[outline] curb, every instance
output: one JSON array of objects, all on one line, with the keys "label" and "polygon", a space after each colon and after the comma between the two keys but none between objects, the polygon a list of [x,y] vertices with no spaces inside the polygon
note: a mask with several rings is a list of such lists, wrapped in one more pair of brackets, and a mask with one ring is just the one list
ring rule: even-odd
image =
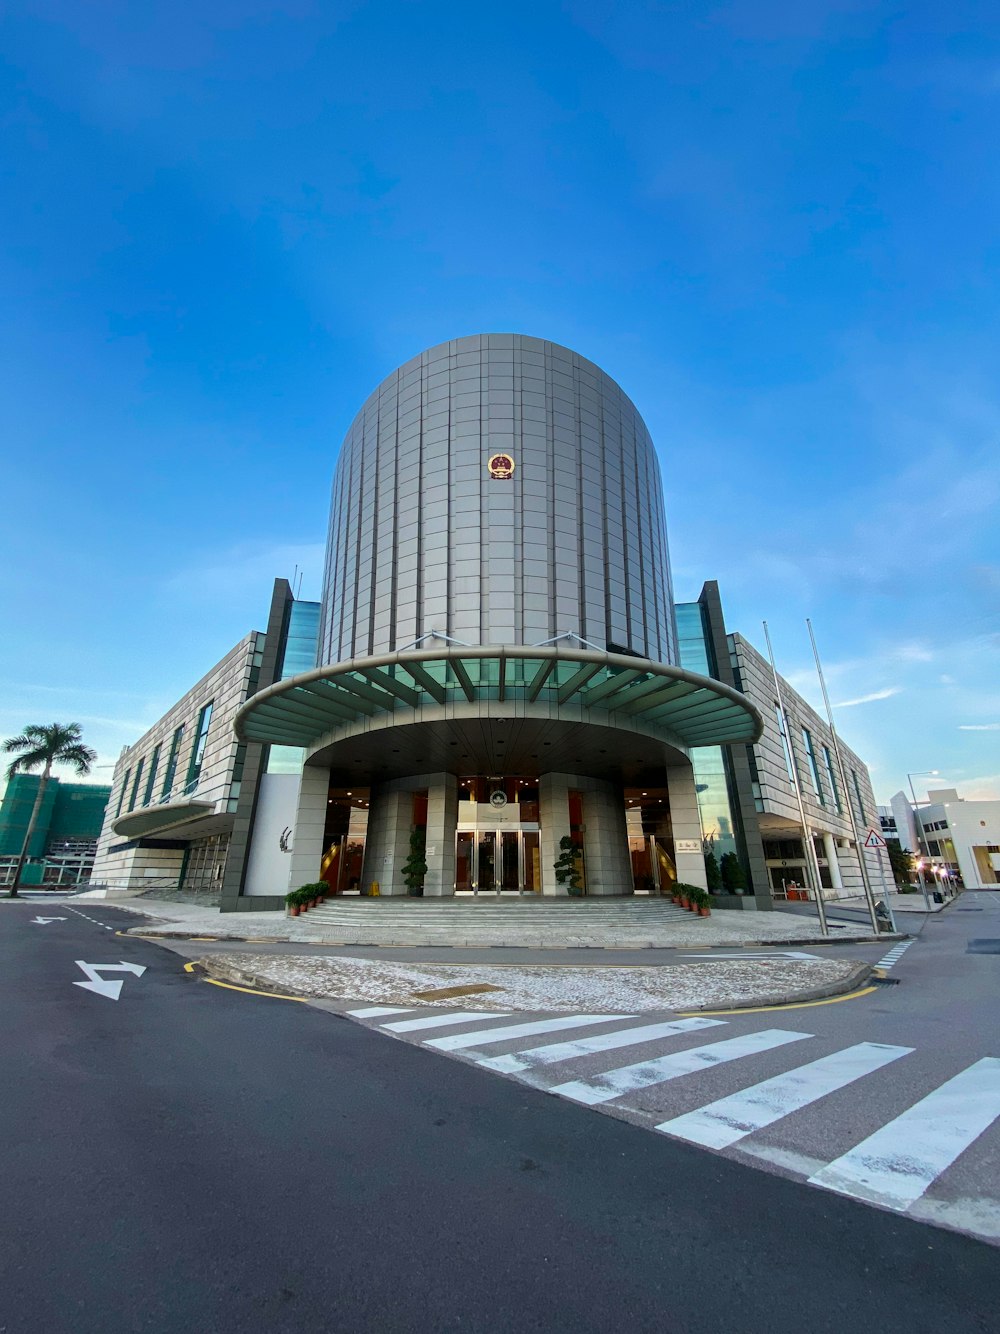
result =
[{"label": "curb", "polygon": [[378,940],[308,939],[285,936],[250,937],[232,934],[207,937],[205,928],[189,930],[161,929],[151,926],[136,926],[123,934],[155,939],[204,940],[211,938],[216,943],[277,943],[344,948],[415,948],[500,950],[513,949],[548,950],[587,949],[595,952],[618,950],[677,949],[724,950],[772,948],[776,950],[799,946],[880,945],[886,941],[895,942],[909,939],[911,933],[883,933],[876,937],[868,935],[835,938],[806,936],[788,940],[761,939],[749,941],[743,939],[726,943],[700,944],[696,941],[662,943],[649,940],[597,945],[582,942],[539,945],[535,942],[492,942],[474,939],[443,941],[435,939]]},{"label": "curb", "polygon": [[715,1004],[702,1006],[688,1006],[678,1013],[686,1014],[761,1009],[788,1005],[805,1004],[831,998],[858,990],[872,979],[875,965],[861,964],[853,969],[850,974],[836,982],[791,993],[777,994],[752,1000],[732,1002],[724,1007]]},{"label": "curb", "polygon": [[304,997],[279,983],[268,980],[255,973],[251,973],[227,964],[218,963],[213,960],[199,959],[196,964],[208,975],[217,980],[260,991],[266,991],[296,999],[320,1000],[333,998],[313,996]]},{"label": "curb", "polygon": [[[675,1010],[668,1006],[663,1007],[665,1011],[684,1015],[703,1012],[716,1012],[761,1009],[786,1005],[803,1004],[835,997],[857,990],[873,978],[874,965],[859,964],[845,978],[821,986],[727,1003],[723,1006],[716,1002],[700,1006],[686,1006]],[[217,960],[201,958],[196,965],[212,978],[262,992],[267,992],[300,1000],[351,1003],[351,997],[304,995],[270,979]],[[417,1002],[411,1007],[418,1010],[425,1003]],[[483,1011],[485,1016],[492,1011]]]}]

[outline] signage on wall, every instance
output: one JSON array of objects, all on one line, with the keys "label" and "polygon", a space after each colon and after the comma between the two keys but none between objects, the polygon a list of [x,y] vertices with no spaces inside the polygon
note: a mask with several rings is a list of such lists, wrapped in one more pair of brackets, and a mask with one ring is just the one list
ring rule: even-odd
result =
[{"label": "signage on wall", "polygon": [[490,477],[496,479],[511,479],[515,468],[514,460],[509,454],[499,453],[490,457],[488,461],[488,468]]},{"label": "signage on wall", "polygon": [[678,854],[695,854],[702,852],[702,843],[700,839],[693,839],[677,838],[675,841],[675,852]]},{"label": "signage on wall", "polygon": [[505,792],[501,789],[493,791],[490,795],[490,804],[496,809],[504,808],[507,804],[507,798]]}]

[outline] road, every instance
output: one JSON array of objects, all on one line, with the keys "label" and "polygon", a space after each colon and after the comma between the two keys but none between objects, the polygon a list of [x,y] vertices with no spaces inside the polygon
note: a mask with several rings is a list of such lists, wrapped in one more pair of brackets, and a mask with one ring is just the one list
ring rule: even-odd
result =
[{"label": "road", "polygon": [[[221,989],[185,972],[178,953],[108,930],[136,919],[112,909],[31,902],[0,907],[0,981],[6,1021],[2,1030],[5,1237],[0,1264],[0,1327],[8,1334],[114,1334],[118,1331],[607,1331],[841,1331],[861,1322],[887,1330],[983,1331],[995,1327],[995,1247],[772,1174],[568,1100],[309,1006]],[[146,971],[96,973],[123,984],[119,1000],[73,985],[88,978],[77,964],[131,964]],[[834,1013],[863,1026],[862,1001],[808,1011],[810,1033]],[[872,997],[871,1022],[904,1023],[891,1013],[903,985]],[[954,1060],[963,1055],[962,1011],[950,1024]],[[909,964],[917,945],[896,966],[935,969],[934,960]],[[961,987],[940,977],[949,1004]],[[754,1031],[755,1017],[738,1019],[740,1033]]]}]

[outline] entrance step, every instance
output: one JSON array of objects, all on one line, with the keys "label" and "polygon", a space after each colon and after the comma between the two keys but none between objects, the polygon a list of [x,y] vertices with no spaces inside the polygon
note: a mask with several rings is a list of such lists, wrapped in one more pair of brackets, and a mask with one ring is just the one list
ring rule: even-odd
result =
[{"label": "entrance step", "polygon": [[637,948],[677,942],[678,929],[695,944],[709,934],[708,922],[665,899],[549,899],[527,898],[505,901],[484,895],[474,898],[447,899],[395,897],[334,899],[307,912],[304,928],[312,938],[343,945],[408,945],[540,948],[574,947]]}]

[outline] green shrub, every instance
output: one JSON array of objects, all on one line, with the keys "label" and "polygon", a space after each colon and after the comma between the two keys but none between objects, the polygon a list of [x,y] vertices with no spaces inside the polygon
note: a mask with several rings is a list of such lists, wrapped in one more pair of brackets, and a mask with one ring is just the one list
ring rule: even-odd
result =
[{"label": "green shrub", "polygon": [[560,839],[560,855],[553,864],[557,881],[561,885],[566,884],[571,895],[582,891],[581,865],[582,849],[568,834]]},{"label": "green shrub", "polygon": [[428,868],[426,858],[426,830],[422,827],[416,827],[410,833],[410,856],[402,868],[401,874],[410,896],[423,896],[424,882]]},{"label": "green shrub", "polygon": [[705,865],[707,886],[710,893],[717,893],[721,892],[723,885],[722,875],[714,851],[710,851],[705,854]]},{"label": "green shrub", "polygon": [[721,864],[721,873],[723,885],[727,892],[735,894],[741,894],[745,892],[747,887],[747,879],[742,865],[737,855],[733,852],[728,852],[723,856]]}]

